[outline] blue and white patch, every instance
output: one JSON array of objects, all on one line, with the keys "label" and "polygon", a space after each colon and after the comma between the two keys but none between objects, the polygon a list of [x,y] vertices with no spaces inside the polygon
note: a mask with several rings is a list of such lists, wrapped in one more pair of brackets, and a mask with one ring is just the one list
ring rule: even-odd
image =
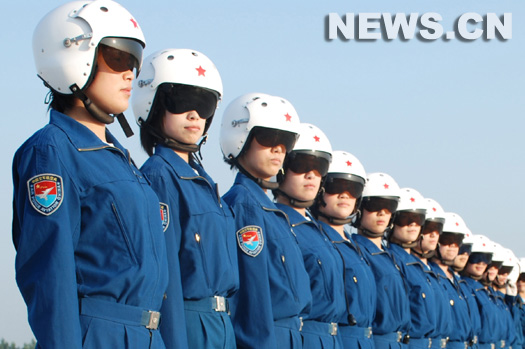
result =
[{"label": "blue and white patch", "polygon": [[164,233],[167,229],[169,225],[169,206],[166,204],[161,202],[160,205],[161,222],[162,222],[163,231]]},{"label": "blue and white patch", "polygon": [[237,241],[240,248],[244,253],[252,257],[256,257],[262,250],[264,245],[264,241],[263,237],[262,230],[259,226],[247,226],[242,228],[236,232]]},{"label": "blue and white patch", "polygon": [[62,177],[54,174],[46,173],[48,174],[40,174],[31,178],[27,181],[28,191],[30,202],[35,210],[44,215],[48,216],[55,212],[60,206],[63,200],[63,182]]}]

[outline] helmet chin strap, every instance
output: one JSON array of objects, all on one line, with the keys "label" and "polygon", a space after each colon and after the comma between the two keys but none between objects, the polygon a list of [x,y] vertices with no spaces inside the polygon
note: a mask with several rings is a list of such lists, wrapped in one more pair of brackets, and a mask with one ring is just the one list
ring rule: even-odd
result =
[{"label": "helmet chin strap", "polygon": [[160,140],[161,143],[172,149],[191,153],[200,152],[200,147],[206,143],[207,134],[203,136],[203,138],[199,144],[192,144],[182,143],[172,138],[166,136],[159,132],[153,127],[147,123],[142,121],[140,127],[145,129],[151,134],[155,137]]},{"label": "helmet chin strap", "polygon": [[355,215],[355,214],[352,215],[345,219],[339,219],[325,214],[319,211],[318,210],[318,215],[323,217],[327,219],[330,224],[337,225],[337,226],[344,225],[351,223]]},{"label": "helmet chin strap", "polygon": [[115,116],[112,116],[107,113],[103,111],[90,100],[81,90],[76,83],[69,87],[74,96],[82,101],[86,109],[90,114],[94,118],[98,121],[105,124],[110,124],[114,122],[115,117],[118,119],[119,123],[123,130],[125,134],[128,138],[134,134],[123,113],[121,113]]},{"label": "helmet chin strap", "polygon": [[419,239],[411,242],[400,242],[402,241],[398,239],[393,236],[393,234],[392,233],[390,240],[390,242],[398,245],[404,248],[412,248],[416,247]]},{"label": "helmet chin strap", "polygon": [[366,229],[361,227],[360,229],[359,227],[359,232],[360,232],[367,237],[372,238],[374,238],[383,237],[384,233],[384,232],[379,233],[375,233],[370,231]]},{"label": "helmet chin strap", "polygon": [[281,195],[289,199],[290,205],[296,208],[306,208],[310,207],[315,203],[315,199],[303,201],[304,200],[299,200],[290,196],[286,193],[283,191],[279,189],[275,189],[274,192],[279,195]]},{"label": "helmet chin strap", "polygon": [[277,190],[279,187],[280,182],[273,182],[265,180],[260,178],[256,178],[243,168],[241,164],[239,163],[237,159],[235,159],[235,164],[239,171],[258,184],[262,189]]}]

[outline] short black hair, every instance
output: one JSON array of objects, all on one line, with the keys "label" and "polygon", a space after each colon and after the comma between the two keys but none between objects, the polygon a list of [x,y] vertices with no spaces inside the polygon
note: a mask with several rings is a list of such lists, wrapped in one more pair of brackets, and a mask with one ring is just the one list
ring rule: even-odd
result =
[{"label": "short black hair", "polygon": [[152,128],[162,135],[163,127],[163,120],[165,112],[164,98],[165,92],[163,86],[164,85],[160,85],[157,90],[149,115],[148,119],[145,121],[141,121],[140,136],[141,145],[148,155],[151,156],[153,155],[155,146],[158,144],[159,140],[158,136],[156,136],[148,129]]},{"label": "short black hair", "polygon": [[70,109],[74,106],[76,97],[72,94],[66,95],[67,94],[62,94],[52,89],[49,92],[48,97],[49,101],[49,105],[48,109],[53,109],[59,112],[64,113]]}]

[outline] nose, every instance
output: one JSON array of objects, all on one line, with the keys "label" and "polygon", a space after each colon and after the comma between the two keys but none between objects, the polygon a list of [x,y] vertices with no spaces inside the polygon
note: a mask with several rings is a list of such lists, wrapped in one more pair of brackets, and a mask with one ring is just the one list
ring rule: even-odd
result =
[{"label": "nose", "polygon": [[305,178],[310,179],[312,179],[316,177],[320,177],[320,175],[317,170],[310,170],[309,172],[305,173]]},{"label": "nose", "polygon": [[131,70],[125,70],[127,71],[123,72],[123,76],[125,80],[129,80],[131,81],[135,79],[135,73]]},{"label": "nose", "polygon": [[286,147],[282,144],[278,144],[280,145],[277,145],[273,147],[272,148],[272,152],[275,153],[285,153],[286,151]]},{"label": "nose", "polygon": [[188,110],[187,118],[190,120],[195,120],[200,118],[200,117],[197,111],[193,110],[189,111]]}]

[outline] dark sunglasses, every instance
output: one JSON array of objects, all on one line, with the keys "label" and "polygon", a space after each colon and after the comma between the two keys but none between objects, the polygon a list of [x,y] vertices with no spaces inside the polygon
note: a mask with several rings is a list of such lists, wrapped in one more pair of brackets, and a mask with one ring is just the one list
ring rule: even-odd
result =
[{"label": "dark sunglasses", "polygon": [[300,153],[296,152],[291,152],[286,161],[285,165],[285,169],[289,169],[295,173],[300,174],[307,173],[311,171],[317,171],[323,177],[327,174],[329,166],[329,161],[325,158],[309,154]]},{"label": "dark sunglasses", "polygon": [[262,146],[267,147],[274,147],[279,145],[283,145],[286,149],[287,152],[290,152],[293,148],[297,139],[297,134],[290,132],[271,128],[259,127],[255,127],[251,130],[254,139]]},{"label": "dark sunglasses", "polygon": [[462,244],[459,249],[458,255],[464,254],[466,253],[470,255],[472,251],[472,245],[470,244]]},{"label": "dark sunglasses", "polygon": [[130,53],[111,47],[106,45],[100,44],[99,47],[99,51],[103,59],[110,69],[116,72],[121,72],[137,70],[137,73],[140,66],[139,62],[135,56]]},{"label": "dark sunglasses", "polygon": [[362,183],[340,178],[334,178],[329,176],[326,181],[324,185],[325,192],[328,194],[340,194],[346,192],[350,193],[353,198],[357,198],[361,197],[364,187]]},{"label": "dark sunglasses", "polygon": [[394,222],[395,225],[402,227],[407,226],[413,223],[415,223],[420,226],[424,225],[425,219],[425,215],[420,213],[401,211],[397,213]]},{"label": "dark sunglasses", "polygon": [[398,203],[396,200],[377,197],[368,197],[363,200],[361,204],[361,208],[362,208],[369,212],[378,212],[384,209],[391,213],[395,213],[396,209],[397,209]]},{"label": "dark sunglasses", "polygon": [[498,274],[510,274],[513,268],[512,266],[501,266],[499,269]]},{"label": "dark sunglasses", "polygon": [[445,232],[444,232],[440,235],[439,242],[442,245],[450,245],[454,244],[458,246],[458,247],[462,245],[463,237],[465,237],[461,234],[457,234]]},{"label": "dark sunglasses", "polygon": [[217,107],[218,98],[217,94],[208,90],[199,87],[179,84],[170,84],[168,88],[166,88],[164,104],[167,111],[173,114],[180,114],[194,110],[199,114],[200,118],[207,119],[213,116]]},{"label": "dark sunglasses", "polygon": [[469,257],[468,263],[473,264],[481,263],[482,262],[488,265],[492,262],[492,254],[488,253],[477,252],[473,252]]},{"label": "dark sunglasses", "polygon": [[493,267],[499,269],[502,267],[503,261],[492,261],[489,266],[488,268],[492,268]]},{"label": "dark sunglasses", "polygon": [[422,230],[422,234],[429,234],[433,232],[438,232],[436,233],[441,234],[443,229],[443,223],[430,221],[426,221],[423,226]]}]

